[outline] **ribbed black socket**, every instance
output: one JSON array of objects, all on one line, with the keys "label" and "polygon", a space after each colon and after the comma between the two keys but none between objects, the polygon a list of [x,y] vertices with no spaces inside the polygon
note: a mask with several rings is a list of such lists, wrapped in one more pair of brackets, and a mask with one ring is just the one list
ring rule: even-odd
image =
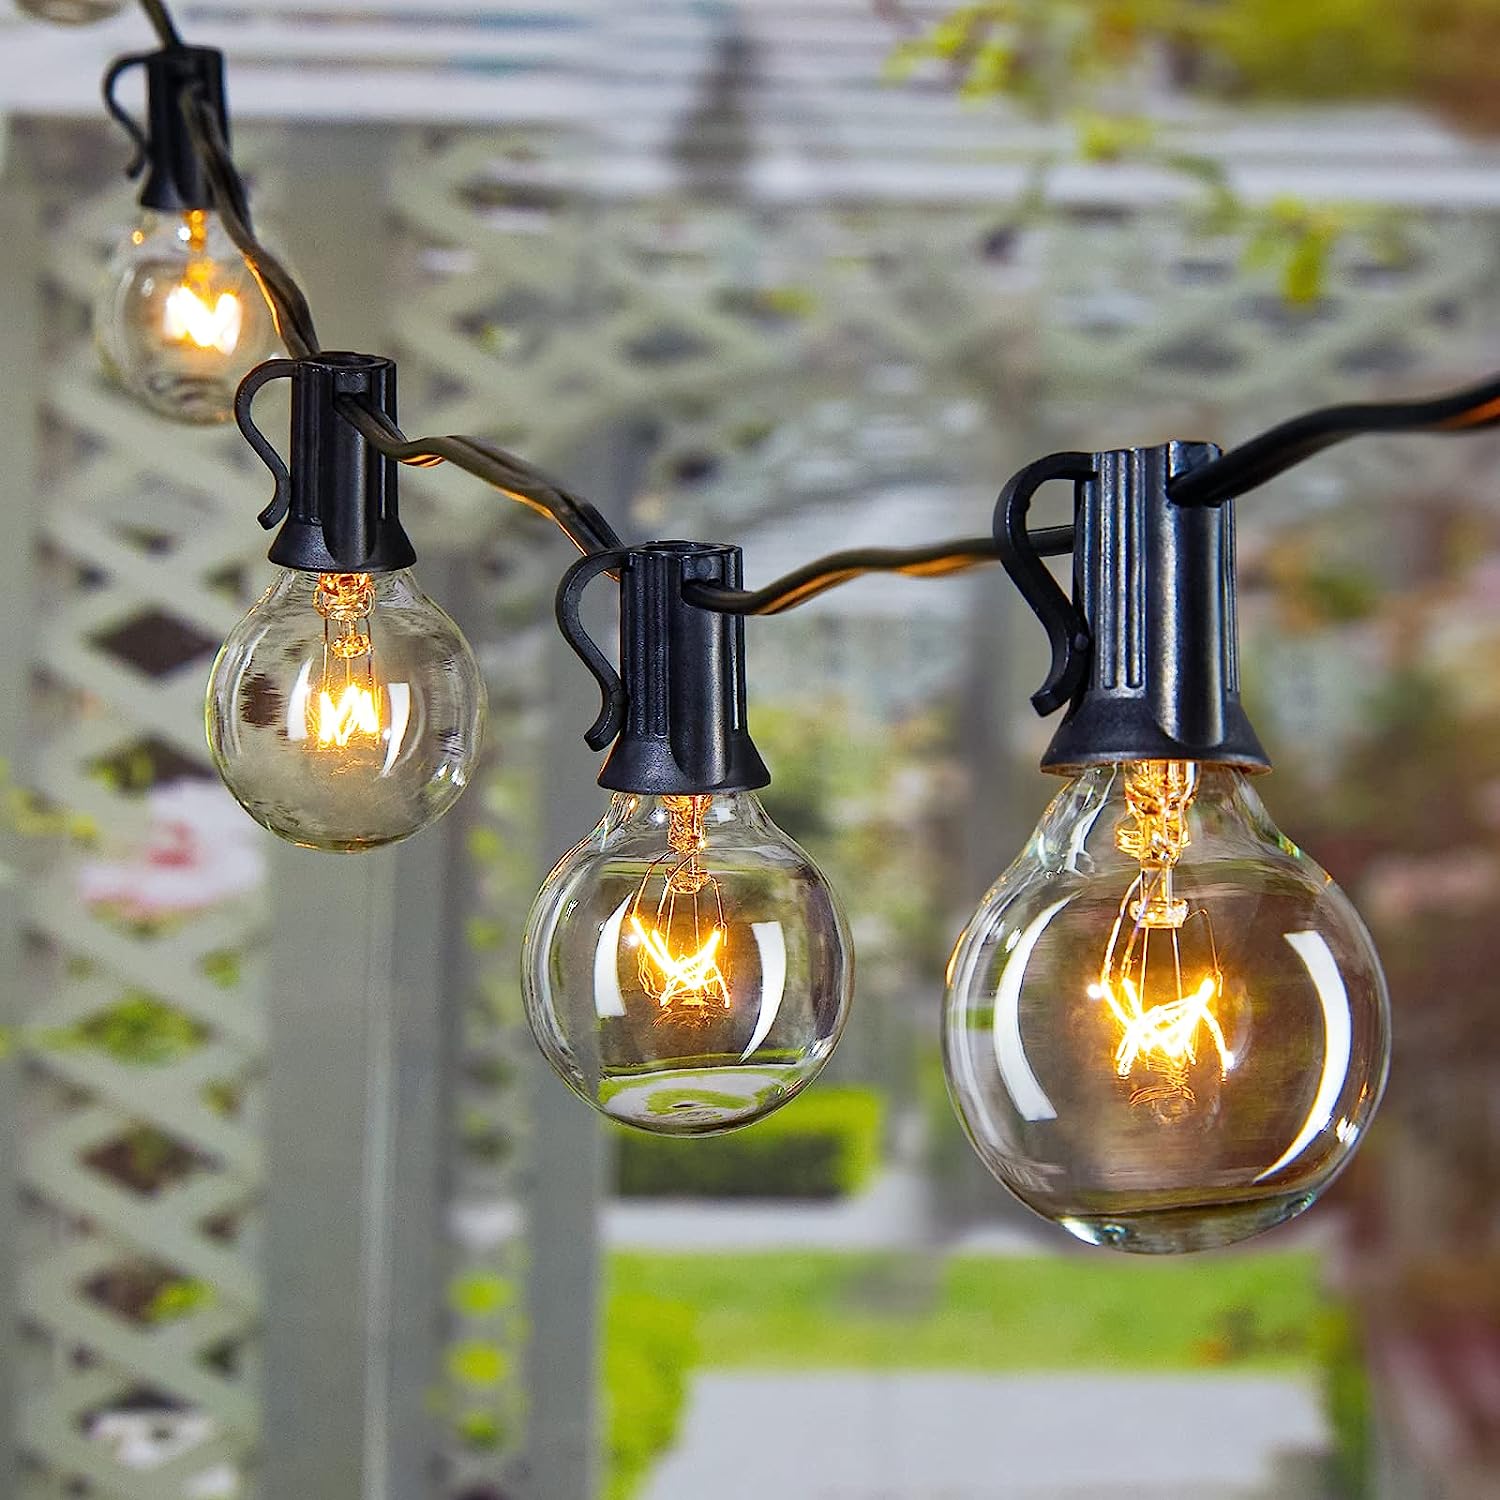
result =
[{"label": "ribbed black socket", "polygon": [[[682,596],[685,584],[698,581],[733,588],[741,585],[742,555],[738,547],[686,542],[662,542],[600,554],[581,560],[566,574],[558,594],[558,620],[566,638],[600,682],[605,706],[586,738],[595,750],[615,742],[598,780],[607,789],[646,795],[693,795],[726,793],[766,786],[771,777],[747,730],[743,618],[689,605]],[[591,579],[608,569],[618,570],[620,589],[620,670],[617,674],[583,629],[579,614],[582,591]]]},{"label": "ribbed black socket", "polygon": [[[997,535],[1005,564],[1048,630],[1054,646],[1053,673],[1034,701],[1044,714],[1066,703],[1066,714],[1041,762],[1045,770],[1068,773],[1089,765],[1176,758],[1262,770],[1271,764],[1241,706],[1237,635],[1233,503],[1207,508],[1175,504],[1166,495],[1169,481],[1220,454],[1210,443],[1173,442],[1156,447],[1055,456],[1015,476],[997,507]],[[1025,513],[1035,488],[1051,478],[1073,479],[1075,487],[1074,598],[1069,602],[1025,540]]]},{"label": "ribbed black socket", "polygon": [[[392,572],[412,565],[416,555],[398,517],[398,464],[370,446],[360,432],[338,409],[338,398],[349,398],[396,421],[396,366],[390,359],[355,353],[332,352],[301,359],[267,361],[250,372],[236,392],[235,415],[240,429],[276,479],[272,502],[258,519],[265,528],[282,527],[267,555],[280,566],[311,572]],[[253,397],[270,380],[283,377],[291,380],[290,457],[286,463],[251,420]]]},{"label": "ribbed black socket", "polygon": [[[127,131],[137,146],[137,156],[128,170],[131,177],[146,173],[139,199],[141,206],[162,211],[208,210],[214,206],[213,194],[194,147],[182,106],[184,90],[198,92],[214,112],[227,144],[229,132],[222,51],[208,47],[174,46],[152,52],[121,57],[112,64],[104,79],[104,99],[111,114]],[[145,129],[118,104],[114,91],[121,74],[138,65],[146,72],[147,120]]]}]

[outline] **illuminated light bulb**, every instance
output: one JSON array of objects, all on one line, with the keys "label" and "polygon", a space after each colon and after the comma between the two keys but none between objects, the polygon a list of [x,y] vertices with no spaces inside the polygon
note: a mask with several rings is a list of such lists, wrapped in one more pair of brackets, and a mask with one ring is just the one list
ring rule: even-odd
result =
[{"label": "illuminated light bulb", "polygon": [[119,249],[106,273],[95,308],[96,341],[106,370],[126,389],[162,415],[187,422],[212,423],[228,419],[240,378],[274,351],[277,339],[271,312],[257,283],[215,214],[204,208],[165,213],[146,209]]},{"label": "illuminated light bulb", "polygon": [[950,1091],[970,1139],[991,1172],[1028,1205],[1085,1241],[1143,1253],[1226,1245],[1289,1218],[1309,1206],[1348,1158],[1381,1098],[1389,1056],[1388,1000],[1379,962],[1359,917],[1325,872],[1275,829],[1242,770],[1186,761],[1142,761],[1084,768],[1054,800],[1022,855],[989,893],[957,943],[948,972],[942,1039]]},{"label": "illuminated light bulb", "polygon": [[285,839],[311,848],[358,851],[401,840],[442,815],[462,793],[473,772],[482,737],[486,693],[474,655],[454,622],[418,590],[408,569],[389,573],[322,573],[282,568],[277,580],[227,637],[210,676],[206,713],[209,746],[225,783],[250,816]]},{"label": "illuminated light bulb", "polygon": [[749,1124],[787,1102],[816,1076],[832,1053],[847,1014],[853,970],[845,921],[832,891],[809,857],[771,822],[753,791],[711,795],[615,795],[601,824],[558,862],[532,907],[524,938],[523,985],[528,1018],[544,1056],[577,1094],[609,1117],[649,1131],[678,1135],[707,1134]]}]

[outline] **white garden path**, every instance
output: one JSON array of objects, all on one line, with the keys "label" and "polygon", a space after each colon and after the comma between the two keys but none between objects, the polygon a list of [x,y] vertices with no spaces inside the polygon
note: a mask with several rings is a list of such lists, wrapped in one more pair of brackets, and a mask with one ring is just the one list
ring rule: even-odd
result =
[{"label": "white garden path", "polygon": [[642,1500],[763,1500],[770,1496],[799,1500],[1103,1500],[1324,1500],[1329,1492],[1321,1477],[1329,1435],[1314,1386],[1291,1376],[1092,1374],[984,1375],[850,1371],[814,1374],[711,1373],[695,1382],[681,1441],[648,1482]]}]

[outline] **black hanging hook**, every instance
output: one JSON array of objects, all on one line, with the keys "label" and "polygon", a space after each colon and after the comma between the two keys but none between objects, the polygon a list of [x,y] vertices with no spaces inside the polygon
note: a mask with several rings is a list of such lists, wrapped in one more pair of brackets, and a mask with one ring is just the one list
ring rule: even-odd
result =
[{"label": "black hanging hook", "polygon": [[556,619],[564,638],[598,682],[602,697],[600,713],[584,737],[591,750],[602,750],[616,738],[622,726],[625,712],[625,688],[619,675],[584,627],[581,617],[582,596],[588,584],[602,572],[619,568],[628,556],[629,549],[619,548],[584,556],[569,567],[559,584],[555,604]]},{"label": "black hanging hook", "polygon": [[144,127],[117,101],[115,90],[121,76],[133,67],[146,65],[151,53],[127,54],[115,59],[105,74],[102,85],[102,94],[107,111],[124,130],[135,146],[135,154],[125,168],[125,175],[132,181],[139,177],[146,167],[150,152],[150,143]]},{"label": "black hanging hook", "polygon": [[1075,508],[1080,486],[1096,477],[1093,455],[1066,450],[1037,460],[1011,477],[998,496],[994,517],[994,537],[1003,567],[1043,625],[1051,645],[1052,661],[1045,683],[1030,699],[1037,712],[1045,717],[1070,701],[1088,673],[1091,636],[1087,620],[1049,572],[1027,527],[1028,512],[1035,493],[1043,484],[1056,480],[1071,480],[1075,487]]}]

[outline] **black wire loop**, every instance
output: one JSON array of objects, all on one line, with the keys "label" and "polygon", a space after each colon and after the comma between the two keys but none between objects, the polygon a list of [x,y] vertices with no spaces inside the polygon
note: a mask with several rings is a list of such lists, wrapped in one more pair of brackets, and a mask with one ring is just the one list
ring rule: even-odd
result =
[{"label": "black wire loop", "polygon": [[102,93],[107,112],[124,130],[131,140],[136,153],[124,169],[126,177],[133,180],[141,176],[149,161],[150,145],[145,127],[120,104],[114,93],[119,80],[129,68],[146,65],[151,53],[133,53],[116,58],[106,72],[102,84]]},{"label": "black wire loop", "polygon": [[275,378],[290,378],[298,367],[298,361],[291,359],[271,359],[253,368],[243,379],[237,389],[234,404],[235,420],[243,436],[272,474],[274,483],[273,498],[256,518],[263,529],[272,529],[287,517],[290,504],[291,483],[288,466],[274,446],[253,422],[252,408],[255,397],[262,387]]},{"label": "black wire loop", "polygon": [[1053,655],[1046,681],[1030,699],[1039,714],[1049,715],[1070,700],[1087,676],[1092,641],[1087,622],[1042,561],[1042,555],[1026,523],[1032,499],[1040,486],[1055,480],[1071,480],[1075,487],[1075,513],[1077,488],[1097,476],[1092,454],[1068,451],[1051,454],[1023,468],[1008,481],[997,499],[994,521],[995,542],[1002,565],[1045,629]]},{"label": "black wire loop", "polygon": [[602,697],[601,712],[585,735],[585,742],[595,751],[601,750],[617,738],[623,726],[627,704],[624,685],[616,669],[589,635],[581,620],[582,596],[588,584],[602,573],[620,568],[630,555],[630,549],[617,547],[580,558],[565,572],[557,590],[555,608],[557,622],[564,638],[598,682]]}]

